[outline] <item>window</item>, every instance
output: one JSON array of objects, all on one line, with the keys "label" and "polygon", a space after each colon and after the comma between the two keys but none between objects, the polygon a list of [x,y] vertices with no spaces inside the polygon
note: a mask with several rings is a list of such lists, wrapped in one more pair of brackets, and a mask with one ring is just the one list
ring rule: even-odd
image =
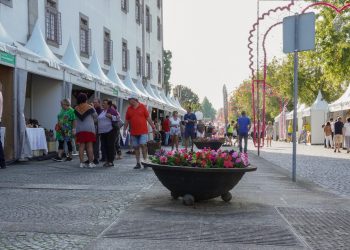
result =
[{"label": "window", "polygon": [[141,76],[142,72],[142,61],[141,50],[140,48],[136,48],[136,70],[137,76]]},{"label": "window", "polygon": [[89,57],[91,53],[91,31],[89,28],[89,26],[88,17],[82,14],[80,14],[80,55],[84,57]]},{"label": "window", "polygon": [[110,31],[108,29],[104,28],[104,63],[107,65],[111,65],[111,61],[113,60],[113,41],[111,39]]},{"label": "window", "polygon": [[161,0],[157,0],[157,6],[160,10],[161,6]]},{"label": "window", "polygon": [[151,32],[152,28],[152,17],[150,13],[150,10],[148,6],[146,6],[146,30],[147,32]]},{"label": "window", "polygon": [[128,71],[129,67],[129,52],[127,42],[124,38],[122,41],[122,70],[126,72]]},{"label": "window", "polygon": [[161,86],[162,82],[162,68],[161,61],[158,60],[158,84],[160,84]]},{"label": "window", "polygon": [[140,0],[135,0],[135,15],[136,23],[139,24],[141,23],[141,7]]},{"label": "window", "polygon": [[128,4],[128,0],[121,0],[121,10],[125,13],[127,13],[129,8],[127,7],[129,7]]},{"label": "window", "polygon": [[58,11],[57,0],[46,0],[46,5],[45,26],[46,39],[49,44],[56,46],[58,46],[62,44],[61,28],[61,13]]},{"label": "window", "polygon": [[160,42],[162,38],[162,34],[161,36],[162,32],[162,27],[161,22],[159,16],[157,19],[157,38]]},{"label": "window", "polygon": [[151,61],[150,56],[148,53],[146,56],[146,77],[147,79],[151,79],[152,77],[152,65]]},{"label": "window", "polygon": [[8,6],[9,7],[13,7],[13,5],[12,0],[0,0],[0,4],[1,3]]}]

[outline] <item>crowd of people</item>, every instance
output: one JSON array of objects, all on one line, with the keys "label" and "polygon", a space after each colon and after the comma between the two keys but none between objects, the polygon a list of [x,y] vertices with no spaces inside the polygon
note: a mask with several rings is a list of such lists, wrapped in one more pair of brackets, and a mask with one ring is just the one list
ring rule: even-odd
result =
[{"label": "crowd of people", "polygon": [[334,153],[339,152],[340,154],[342,148],[346,149],[347,153],[350,153],[350,117],[346,119],[345,123],[344,124],[341,117],[336,117],[338,118],[334,121],[333,117],[323,125],[322,125],[324,132],[324,147],[334,149]]}]

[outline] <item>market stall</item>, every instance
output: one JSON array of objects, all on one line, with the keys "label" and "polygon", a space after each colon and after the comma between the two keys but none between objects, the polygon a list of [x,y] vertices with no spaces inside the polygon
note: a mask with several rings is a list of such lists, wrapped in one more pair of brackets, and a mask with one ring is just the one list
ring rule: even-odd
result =
[{"label": "market stall", "polygon": [[341,97],[337,100],[330,104],[329,105],[329,113],[328,118],[332,118],[335,119],[339,116],[343,118],[343,121],[348,117],[350,116],[350,83],[347,89]]}]

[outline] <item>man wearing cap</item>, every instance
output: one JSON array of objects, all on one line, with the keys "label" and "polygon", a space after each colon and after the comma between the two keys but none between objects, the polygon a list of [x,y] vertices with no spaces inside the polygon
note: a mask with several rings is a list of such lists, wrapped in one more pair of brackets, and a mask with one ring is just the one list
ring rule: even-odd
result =
[{"label": "man wearing cap", "polygon": [[135,151],[135,155],[137,163],[134,169],[141,169],[140,154],[140,148],[141,148],[144,161],[147,160],[147,148],[148,134],[147,121],[151,126],[154,131],[155,127],[149,115],[147,108],[143,104],[138,101],[138,97],[135,95],[131,95],[128,99],[130,105],[127,110],[125,119],[124,130],[124,136],[126,136],[126,131],[130,124],[130,133],[131,137],[132,145]]}]

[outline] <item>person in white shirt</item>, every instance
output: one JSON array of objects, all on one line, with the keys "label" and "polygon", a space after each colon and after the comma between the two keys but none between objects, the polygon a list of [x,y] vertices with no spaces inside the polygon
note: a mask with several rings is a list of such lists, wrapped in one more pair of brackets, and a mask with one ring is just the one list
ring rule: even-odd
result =
[{"label": "person in white shirt", "polygon": [[331,147],[334,148],[334,133],[335,129],[334,125],[335,123],[333,119],[334,118],[330,118],[331,129],[332,133],[332,143]]},{"label": "person in white shirt", "polygon": [[348,119],[347,117],[347,122],[345,123],[343,128],[344,138],[345,146],[347,149],[347,153],[350,153],[350,116]]},{"label": "person in white shirt", "polygon": [[[5,160],[4,155],[3,146],[1,140],[1,132],[0,135],[0,168],[2,169],[6,168]],[[1,126],[2,119],[3,107],[3,101],[2,88],[2,84],[0,81],[0,128]]]},{"label": "person in white shirt", "polygon": [[170,130],[171,142],[172,150],[174,150],[174,144],[175,146],[177,151],[178,151],[179,141],[179,137],[181,134],[180,126],[181,120],[178,116],[178,112],[174,110],[173,115],[170,119]]}]

